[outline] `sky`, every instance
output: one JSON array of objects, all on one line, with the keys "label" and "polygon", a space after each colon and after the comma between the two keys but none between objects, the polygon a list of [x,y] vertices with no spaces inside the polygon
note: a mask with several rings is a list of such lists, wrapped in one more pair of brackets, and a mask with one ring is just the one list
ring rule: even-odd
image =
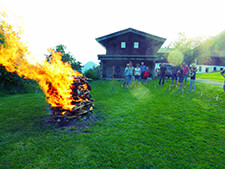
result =
[{"label": "sky", "polygon": [[38,61],[45,58],[44,54],[46,54],[48,48],[52,48],[60,44],[67,46],[67,52],[70,52],[76,60],[84,64],[90,61],[99,63],[97,56],[99,54],[105,54],[105,49],[94,39],[96,38],[122,30],[130,27],[141,31],[167,39],[163,46],[167,46],[178,38],[178,33],[183,32],[189,37],[201,36],[206,37],[214,36],[225,30],[225,20],[224,0],[136,0],[51,0],[0,0],[0,10],[7,13],[9,22],[15,25],[19,25],[25,32],[21,35],[22,39],[29,47],[33,58]]}]

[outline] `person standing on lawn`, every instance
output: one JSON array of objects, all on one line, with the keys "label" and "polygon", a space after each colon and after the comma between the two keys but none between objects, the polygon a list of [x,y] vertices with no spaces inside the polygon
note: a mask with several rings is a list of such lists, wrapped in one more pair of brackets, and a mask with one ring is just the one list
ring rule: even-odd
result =
[{"label": "person standing on lawn", "polygon": [[177,73],[179,68],[178,65],[177,67],[175,63],[174,65],[171,70],[172,70],[171,75],[172,73],[172,87],[173,85],[174,80],[175,80],[175,84],[177,88]]},{"label": "person standing on lawn", "polygon": [[161,66],[159,72],[160,70],[159,75],[160,73],[159,85],[161,85],[161,82],[163,78],[162,86],[163,84],[164,86],[165,76],[167,69],[165,66],[165,64],[161,64],[163,65]]},{"label": "person standing on lawn", "polygon": [[144,72],[144,78],[143,76],[144,80],[143,83],[147,85],[147,80],[149,76],[149,67],[146,67],[146,70]]},{"label": "person standing on lawn", "polygon": [[137,62],[136,67],[134,70],[135,81],[134,86],[136,85],[136,81],[138,81],[138,86],[140,86],[141,70],[139,66],[141,65],[139,64]]},{"label": "person standing on lawn", "polygon": [[130,85],[131,88],[133,74],[134,70],[132,63],[133,62],[129,62],[129,65],[127,75],[127,87]]},{"label": "person standing on lawn", "polygon": [[225,78],[225,70],[224,70],[220,72],[223,77]]},{"label": "person standing on lawn", "polygon": [[146,65],[145,67],[144,62],[141,62],[140,68],[141,70],[141,79],[144,80],[144,73],[146,69]]},{"label": "person standing on lawn", "polygon": [[188,73],[190,69],[189,68],[185,63],[184,61],[183,66],[183,80],[185,81],[184,88],[186,88],[187,79]]},{"label": "person standing on lawn", "polygon": [[190,71],[190,82],[189,87],[190,91],[193,86],[193,92],[195,92],[195,83],[197,68],[196,69],[195,64],[193,63],[191,68]]},{"label": "person standing on lawn", "polygon": [[179,86],[178,90],[179,89],[182,89],[183,85],[183,67],[181,64],[178,70]]},{"label": "person standing on lawn", "polygon": [[[225,79],[225,70],[223,70],[222,72],[221,70],[221,74]],[[224,85],[223,88],[225,92],[225,80],[224,82]]]},{"label": "person standing on lawn", "polygon": [[126,65],[126,67],[124,71],[124,81],[121,87],[123,88],[125,84],[125,88],[127,88],[128,78],[129,64],[128,62]]}]

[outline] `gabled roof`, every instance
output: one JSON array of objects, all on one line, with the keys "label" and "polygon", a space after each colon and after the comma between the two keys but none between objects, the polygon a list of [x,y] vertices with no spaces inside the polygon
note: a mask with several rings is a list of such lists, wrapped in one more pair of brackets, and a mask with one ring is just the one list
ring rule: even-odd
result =
[{"label": "gabled roof", "polygon": [[97,38],[96,37],[96,41],[100,42],[104,40],[112,38],[118,36],[123,35],[123,34],[131,32],[135,34],[140,35],[145,37],[150,38],[154,40],[160,41],[161,42],[165,42],[166,39],[161,37],[160,37],[150,34],[131,28],[127,28],[129,29],[125,29],[111,34],[107,35]]}]

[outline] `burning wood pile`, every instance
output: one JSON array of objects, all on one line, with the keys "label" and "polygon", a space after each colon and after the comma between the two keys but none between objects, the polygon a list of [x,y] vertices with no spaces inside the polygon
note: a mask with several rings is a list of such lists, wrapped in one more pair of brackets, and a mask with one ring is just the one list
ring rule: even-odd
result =
[{"label": "burning wood pile", "polygon": [[22,42],[18,32],[14,31],[11,25],[7,24],[4,20],[0,24],[0,39],[5,43],[3,44],[0,43],[0,65],[5,67],[8,72],[16,72],[20,76],[26,79],[31,79],[37,81],[41,89],[46,96],[46,101],[51,105],[52,115],[56,121],[62,121],[70,119],[73,119],[86,114],[92,111],[93,107],[93,101],[89,92],[90,92],[91,88],[87,81],[88,79],[84,77],[81,73],[73,70],[69,62],[63,62],[62,58],[63,54],[52,49],[49,49],[50,54],[51,58],[49,60],[45,60],[41,62],[34,63],[30,63],[28,57],[31,54],[26,45]]},{"label": "burning wood pile", "polygon": [[52,116],[58,119],[62,118],[71,119],[77,118],[78,116],[82,116],[87,114],[88,113],[92,112],[93,106],[93,99],[91,99],[92,96],[90,95],[91,87],[88,83],[87,78],[83,77],[74,77],[73,83],[72,86],[72,94],[71,92],[72,100],[71,98],[72,102],[71,103],[74,107],[70,110],[63,109],[62,107],[52,107],[51,105],[51,110]]}]

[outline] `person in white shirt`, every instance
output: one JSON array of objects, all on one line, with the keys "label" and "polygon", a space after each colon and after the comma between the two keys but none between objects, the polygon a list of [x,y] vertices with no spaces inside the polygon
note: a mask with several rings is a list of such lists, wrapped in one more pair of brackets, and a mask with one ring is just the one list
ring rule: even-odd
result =
[{"label": "person in white shirt", "polygon": [[138,85],[139,87],[141,83],[140,82],[141,74],[141,70],[139,66],[141,65],[137,63],[136,66],[136,68],[134,70],[135,81],[134,86],[136,85],[136,81],[138,81]]}]

